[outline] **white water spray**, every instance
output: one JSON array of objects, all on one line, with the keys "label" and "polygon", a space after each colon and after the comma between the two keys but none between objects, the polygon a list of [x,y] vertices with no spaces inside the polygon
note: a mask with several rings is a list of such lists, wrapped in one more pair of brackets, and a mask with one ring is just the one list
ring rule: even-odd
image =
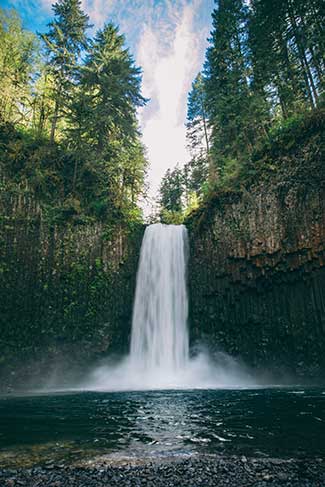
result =
[{"label": "white water spray", "polygon": [[83,386],[88,389],[117,390],[174,389],[213,388],[238,388],[256,385],[253,379],[230,357],[220,353],[218,363],[212,363],[207,354],[202,353],[191,359],[189,352],[189,342],[187,322],[188,312],[188,301],[186,281],[186,269],[188,248],[186,227],[173,225],[153,224],[146,229],[142,245],[138,273],[133,314],[130,355],[117,365],[107,365],[97,368]]}]

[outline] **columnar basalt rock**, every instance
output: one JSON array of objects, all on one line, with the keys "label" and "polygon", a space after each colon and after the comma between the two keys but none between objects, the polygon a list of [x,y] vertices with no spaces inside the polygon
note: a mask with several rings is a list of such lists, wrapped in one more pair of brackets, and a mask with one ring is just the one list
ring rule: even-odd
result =
[{"label": "columnar basalt rock", "polygon": [[319,374],[325,367],[325,186],[324,170],[320,162],[316,169],[316,180],[299,178],[299,169],[295,173],[294,178],[282,179],[281,183],[270,180],[237,193],[224,193],[216,196],[207,207],[191,217],[188,222],[190,231],[191,251],[189,277],[191,300],[191,335],[193,340],[205,340],[215,349],[219,348],[243,359],[249,364],[258,367],[269,367],[275,372],[280,369],[311,376]]},{"label": "columnar basalt rock", "polygon": [[130,330],[137,264],[144,227],[140,226],[131,232],[119,226],[112,228],[100,223],[51,225],[43,218],[41,210],[31,197],[6,196],[1,200],[0,234],[1,243],[0,250],[0,323],[1,367],[4,376],[13,373],[11,384],[15,386],[27,379],[22,372],[28,368],[29,364],[44,363],[44,376],[52,364],[56,369],[59,362],[66,368],[88,364],[92,361],[113,351],[117,353],[127,349]]}]

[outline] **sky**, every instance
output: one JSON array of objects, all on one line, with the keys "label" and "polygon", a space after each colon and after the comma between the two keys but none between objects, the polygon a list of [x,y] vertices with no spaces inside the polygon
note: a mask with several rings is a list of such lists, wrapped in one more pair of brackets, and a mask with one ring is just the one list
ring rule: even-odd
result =
[{"label": "sky", "polygon": [[[154,197],[159,187],[161,179],[168,168],[172,168],[177,164],[182,165],[190,158],[186,146],[185,127],[187,104],[187,96],[194,78],[202,68],[209,35],[211,30],[211,15],[215,0],[82,0],[82,7],[88,14],[94,30],[102,27],[105,22],[111,21],[119,26],[126,39],[126,43],[135,59],[136,64],[142,68],[143,74],[142,92],[145,97],[150,99],[147,105],[139,111],[139,122],[149,161],[148,181],[150,186],[150,195]],[[32,31],[42,32],[46,30],[46,25],[51,17],[51,0],[1,0],[1,6],[5,8],[12,7],[18,10],[23,19],[24,26]]]}]

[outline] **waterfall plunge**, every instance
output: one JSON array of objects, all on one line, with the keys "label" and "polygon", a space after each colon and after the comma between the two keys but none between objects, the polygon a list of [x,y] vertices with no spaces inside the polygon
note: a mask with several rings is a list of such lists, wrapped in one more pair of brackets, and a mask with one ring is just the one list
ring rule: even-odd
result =
[{"label": "waterfall plunge", "polygon": [[188,303],[186,283],[187,239],[187,229],[183,226],[155,224],[148,227],[143,240],[138,273],[132,325],[130,360],[135,369],[148,370],[172,374],[182,371],[189,363],[189,342],[187,326]]},{"label": "waterfall plunge", "polygon": [[116,390],[189,389],[200,388],[235,388],[256,386],[255,381],[230,357],[223,353],[219,353],[217,362],[212,363],[207,354],[201,353],[194,358],[189,357],[189,341],[187,325],[188,303],[186,280],[187,248],[187,229],[183,226],[156,224],[147,227],[142,243],[133,314],[130,355],[117,364],[98,367],[83,385],[85,389]]}]

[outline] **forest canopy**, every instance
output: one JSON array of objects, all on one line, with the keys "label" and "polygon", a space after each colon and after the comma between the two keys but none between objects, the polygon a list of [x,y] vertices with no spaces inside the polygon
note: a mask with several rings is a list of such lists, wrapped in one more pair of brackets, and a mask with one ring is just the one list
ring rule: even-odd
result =
[{"label": "forest canopy", "polygon": [[[25,29],[16,10],[0,10],[0,82],[2,92],[0,102],[0,179],[2,194],[29,193],[40,202],[44,214],[57,221],[86,221],[93,219],[108,222],[130,222],[143,220],[139,202],[145,196],[147,160],[137,121],[137,110],[147,102],[141,94],[141,69],[136,66],[117,27],[110,22],[95,33],[87,15],[82,9],[80,0],[59,0],[52,6],[53,16],[44,33],[35,34]],[[256,171],[258,154],[266,154],[282,137],[280,133],[291,134],[291,145],[311,115],[324,113],[325,15],[322,0],[281,0],[217,0],[212,15],[212,29],[203,70],[194,78],[188,98],[186,130],[190,158],[184,166],[177,165],[167,171],[161,183],[158,199],[158,216],[162,221],[179,223],[195,208],[217,192],[239,190]]]},{"label": "forest canopy", "polygon": [[21,19],[15,10],[0,10],[0,81],[2,94],[0,102],[0,179],[3,192],[29,193],[38,199],[47,215],[57,220],[71,218],[75,220],[100,219],[107,221],[130,222],[142,218],[138,203],[144,193],[147,162],[137,123],[137,109],[147,103],[141,94],[141,70],[135,64],[117,27],[109,22],[91,37],[89,17],[82,10],[80,0],[59,0],[52,6],[53,16],[45,33],[36,35],[24,29]]},{"label": "forest canopy", "polygon": [[291,144],[295,143],[296,134],[304,131],[304,123],[313,114],[323,114],[324,98],[325,37],[324,33],[325,17],[324,3],[320,0],[305,1],[301,0],[218,0],[212,15],[212,28],[203,71],[195,79],[188,97],[187,135],[191,158],[184,167],[167,171],[160,188],[160,214],[166,222],[180,221],[203,200],[207,199],[217,191],[237,190],[255,172],[257,155],[272,150],[272,146],[281,140],[281,132],[287,135],[291,132]]}]

